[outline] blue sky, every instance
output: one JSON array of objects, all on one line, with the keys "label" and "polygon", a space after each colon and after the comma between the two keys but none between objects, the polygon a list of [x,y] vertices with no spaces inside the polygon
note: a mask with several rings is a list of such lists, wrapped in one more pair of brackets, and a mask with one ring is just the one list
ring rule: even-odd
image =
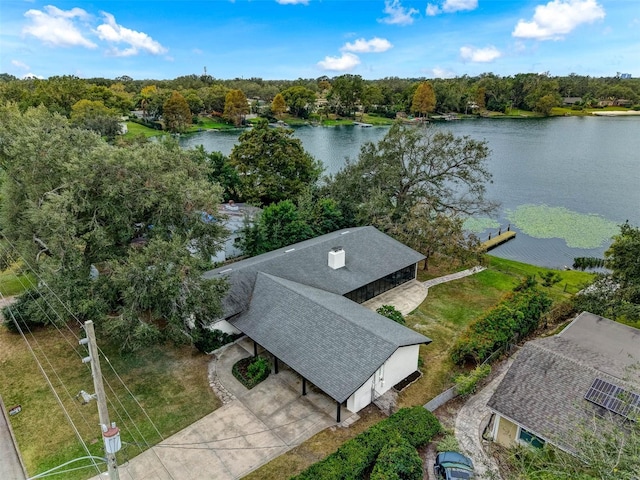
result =
[{"label": "blue sky", "polygon": [[0,71],[20,77],[27,75],[42,77],[70,74],[82,77],[114,77],[128,75],[136,79],[169,79],[182,75],[207,73],[217,78],[256,77],[267,79],[315,78],[324,75],[358,74],[368,79],[388,77],[451,77],[491,72],[501,75],[548,71],[552,75],[581,74],[595,76],[611,76],[619,72],[640,76],[640,2],[636,0],[322,0],[192,0],[28,1],[4,0],[0,1]]}]

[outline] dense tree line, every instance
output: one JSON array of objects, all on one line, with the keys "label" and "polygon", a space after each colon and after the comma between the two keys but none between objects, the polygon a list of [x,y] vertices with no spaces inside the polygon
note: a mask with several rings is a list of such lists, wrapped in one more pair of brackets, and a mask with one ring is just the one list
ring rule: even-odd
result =
[{"label": "dense tree line", "polygon": [[[326,114],[351,117],[358,112],[375,113],[393,118],[400,112],[421,116],[433,112],[480,113],[486,110],[500,112],[513,108],[547,114],[552,107],[562,105],[562,98],[572,98],[573,108],[592,107],[612,103],[631,106],[640,104],[640,80],[615,77],[593,77],[574,74],[557,78],[548,74],[525,73],[507,76],[486,73],[475,77],[464,76],[448,79],[403,78],[391,77],[368,81],[358,75],[346,74],[331,78],[324,76],[314,79],[280,80],[265,80],[258,78],[221,80],[208,75],[188,75],[169,80],[137,80],[124,76],[113,79],[100,78],[82,79],[72,76],[58,76],[47,79],[19,79],[7,74],[0,74],[0,103],[15,102],[23,112],[27,107],[43,105],[51,112],[70,117],[74,104],[81,100],[99,102],[112,111],[125,114],[134,109],[143,111],[145,117],[156,118],[161,117],[166,103],[177,91],[188,105],[191,115],[226,115],[230,122],[238,123],[238,108],[252,108],[254,113],[279,115],[284,111],[280,98],[272,110],[273,102],[279,94],[285,102],[284,108],[293,116],[306,119],[312,113],[322,116]],[[249,100],[246,106],[238,104],[243,97]],[[234,113],[229,114],[230,104]]]}]

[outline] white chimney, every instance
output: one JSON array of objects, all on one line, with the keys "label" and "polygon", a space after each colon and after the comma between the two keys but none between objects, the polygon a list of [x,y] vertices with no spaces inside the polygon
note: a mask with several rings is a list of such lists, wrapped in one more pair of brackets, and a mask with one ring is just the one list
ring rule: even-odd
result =
[{"label": "white chimney", "polygon": [[335,270],[341,268],[345,266],[345,252],[342,247],[334,247],[328,254],[328,266]]}]

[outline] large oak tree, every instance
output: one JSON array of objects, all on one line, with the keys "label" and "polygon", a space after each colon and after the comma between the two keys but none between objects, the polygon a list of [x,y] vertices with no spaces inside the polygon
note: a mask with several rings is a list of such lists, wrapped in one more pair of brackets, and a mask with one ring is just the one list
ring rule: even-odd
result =
[{"label": "large oak tree", "polygon": [[25,297],[44,299],[49,311],[41,314],[43,323],[68,318],[67,307],[79,320],[92,319],[118,337],[124,348],[134,348],[147,342],[170,338],[176,341],[190,341],[193,326],[199,327],[217,318],[224,285],[202,278],[201,273],[208,265],[210,256],[218,249],[223,231],[219,223],[204,221],[220,202],[221,189],[207,181],[207,167],[196,152],[183,150],[174,142],[157,142],[117,147],[106,144],[95,133],[74,128],[62,117],[48,113],[43,107],[20,113],[15,106],[0,107],[0,166],[5,174],[2,195],[2,229],[5,236],[40,281],[37,290],[24,293]]},{"label": "large oak tree", "polygon": [[238,171],[240,178],[240,195],[244,201],[268,205],[284,200],[295,198],[311,185],[316,183],[322,170],[321,164],[305,151],[301,141],[293,136],[293,130],[281,128],[270,128],[266,121],[261,121],[251,130],[243,133],[239,138],[239,143],[234,148],[230,156],[231,163]]},{"label": "large oak tree", "polygon": [[497,205],[486,198],[486,185],[492,177],[485,163],[490,152],[486,143],[466,137],[456,137],[452,133],[436,130],[429,127],[412,127],[396,123],[378,144],[370,142],[363,145],[356,161],[347,160],[346,166],[327,180],[327,195],[335,199],[344,215],[354,224],[373,224],[426,254],[437,253],[432,250],[435,243],[431,241],[427,252],[424,239],[429,238],[434,231],[442,232],[444,239],[438,252],[453,253],[460,246],[467,244],[462,231],[462,219],[477,214],[491,214]]}]

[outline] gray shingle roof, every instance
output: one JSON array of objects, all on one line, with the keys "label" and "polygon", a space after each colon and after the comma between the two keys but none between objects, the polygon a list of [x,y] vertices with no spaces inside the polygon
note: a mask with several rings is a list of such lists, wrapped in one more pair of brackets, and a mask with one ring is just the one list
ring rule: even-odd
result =
[{"label": "gray shingle roof", "polygon": [[640,392],[640,372],[632,367],[640,358],[640,346],[638,342],[640,331],[588,313],[583,313],[559,335],[527,342],[517,355],[511,367],[487,404],[491,409],[516,422],[528,430],[544,439],[569,451],[573,451],[580,424],[589,421],[596,413],[601,414],[605,411],[583,398],[596,377],[636,393]]},{"label": "gray shingle roof", "polygon": [[337,401],[342,402],[358,389],[399,347],[431,342],[428,338],[363,307],[339,295],[264,273],[258,273],[249,309],[239,316],[231,320],[232,324]]},{"label": "gray shingle roof", "polygon": [[[226,318],[246,310],[258,271],[337,294],[342,295],[421,260],[424,256],[372,227],[368,226],[346,229],[331,233],[206,272],[205,278],[227,277],[230,283],[230,291],[222,302]],[[328,267],[327,258],[329,250],[337,246],[342,246],[346,254],[346,267],[335,270]]]}]

